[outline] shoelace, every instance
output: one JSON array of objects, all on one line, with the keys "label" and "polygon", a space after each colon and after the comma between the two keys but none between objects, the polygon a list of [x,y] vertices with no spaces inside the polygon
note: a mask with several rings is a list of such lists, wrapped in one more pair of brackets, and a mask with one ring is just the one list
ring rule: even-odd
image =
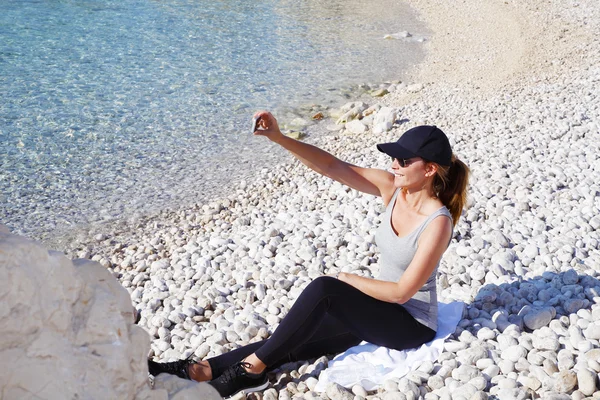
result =
[{"label": "shoelace", "polygon": [[187,369],[190,364],[194,363],[193,359],[192,361],[193,353],[186,359],[164,364],[163,368],[166,370],[164,371],[174,375],[178,375],[183,369],[185,377],[190,375]]},{"label": "shoelace", "polygon": [[220,378],[221,382],[225,383],[231,381],[236,377],[240,375],[244,375],[248,373],[247,369],[252,368],[252,364],[245,362],[241,361],[227,369]]}]

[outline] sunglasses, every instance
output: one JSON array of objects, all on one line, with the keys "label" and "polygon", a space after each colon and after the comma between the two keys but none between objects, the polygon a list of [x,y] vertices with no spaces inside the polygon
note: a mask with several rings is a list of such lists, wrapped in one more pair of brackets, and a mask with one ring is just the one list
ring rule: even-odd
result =
[{"label": "sunglasses", "polygon": [[394,162],[394,160],[397,160],[399,164],[402,168],[404,168],[408,166],[414,162],[418,161],[419,158],[417,157],[410,158],[406,159],[402,158],[398,158],[391,156],[392,162]]}]

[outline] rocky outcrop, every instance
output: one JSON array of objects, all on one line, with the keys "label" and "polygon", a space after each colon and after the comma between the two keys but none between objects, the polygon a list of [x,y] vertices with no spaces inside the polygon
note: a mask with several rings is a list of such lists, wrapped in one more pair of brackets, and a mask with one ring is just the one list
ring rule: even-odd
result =
[{"label": "rocky outcrop", "polygon": [[150,342],[148,334],[141,328],[133,324],[134,316],[129,294],[106,269],[96,262],[85,260],[72,261],[60,253],[47,250],[38,243],[9,233],[3,227],[0,231],[0,316],[2,323],[0,331],[0,398],[5,399],[141,399],[148,400],[179,399],[221,399],[212,387],[165,375],[159,376],[153,389],[148,382],[147,358]]}]

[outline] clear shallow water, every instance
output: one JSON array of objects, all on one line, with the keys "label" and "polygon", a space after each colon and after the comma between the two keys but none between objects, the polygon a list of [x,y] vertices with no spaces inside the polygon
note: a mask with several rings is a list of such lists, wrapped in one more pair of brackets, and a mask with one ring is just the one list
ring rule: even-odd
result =
[{"label": "clear shallow water", "polygon": [[421,58],[421,43],[382,39],[385,34],[406,30],[416,33],[424,32],[404,5],[391,0],[371,1],[334,0],[317,2],[308,0],[224,1],[79,0],[45,1],[3,0],[0,9],[0,220],[15,231],[42,238],[60,229],[198,201],[242,178],[249,170],[269,165],[275,156],[264,138],[253,138],[247,133],[252,112],[260,108],[274,109],[278,117],[293,119],[294,111],[306,104],[340,105],[345,101],[340,90],[354,83],[400,79],[403,70]]}]

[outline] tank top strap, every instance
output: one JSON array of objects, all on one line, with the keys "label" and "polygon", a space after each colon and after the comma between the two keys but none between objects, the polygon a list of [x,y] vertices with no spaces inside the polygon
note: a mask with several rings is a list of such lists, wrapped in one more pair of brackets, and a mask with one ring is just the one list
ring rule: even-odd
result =
[{"label": "tank top strap", "polygon": [[384,219],[387,220],[389,224],[391,213],[393,209],[394,205],[401,188],[397,188],[394,193],[391,199],[385,209],[385,214],[388,218]]},{"label": "tank top strap", "polygon": [[402,188],[396,188],[396,189],[391,199],[386,208],[386,211],[391,211],[394,205],[398,195],[400,192]]},{"label": "tank top strap", "polygon": [[429,216],[427,218],[419,227],[416,233],[415,238],[415,242],[418,242],[419,239],[421,234],[434,219],[439,216],[442,215],[450,218],[451,222],[452,221],[452,217],[449,211],[446,206],[444,206],[437,210]]}]

